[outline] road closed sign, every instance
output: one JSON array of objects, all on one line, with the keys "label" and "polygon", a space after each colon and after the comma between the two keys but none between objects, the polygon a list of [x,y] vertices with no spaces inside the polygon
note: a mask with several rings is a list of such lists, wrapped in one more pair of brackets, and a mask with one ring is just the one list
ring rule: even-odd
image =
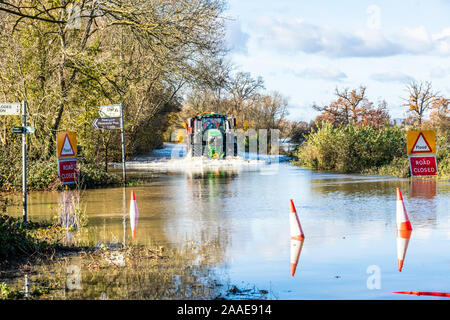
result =
[{"label": "road closed sign", "polygon": [[77,182],[77,159],[62,159],[58,161],[58,173],[62,184],[73,184]]},{"label": "road closed sign", "polygon": [[409,158],[411,174],[413,177],[418,176],[436,176],[438,173],[436,155],[426,155],[424,156],[410,156]]},{"label": "road closed sign", "polygon": [[424,176],[437,176],[438,174],[436,154],[436,147],[435,134],[434,130],[415,130],[413,131],[407,131],[407,152],[409,160],[411,176],[413,177]]}]

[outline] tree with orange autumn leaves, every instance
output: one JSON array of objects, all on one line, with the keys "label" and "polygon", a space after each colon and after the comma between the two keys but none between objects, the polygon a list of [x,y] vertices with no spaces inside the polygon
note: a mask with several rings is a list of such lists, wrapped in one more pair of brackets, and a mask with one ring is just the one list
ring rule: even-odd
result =
[{"label": "tree with orange autumn leaves", "polygon": [[340,90],[336,87],[335,94],[338,98],[328,105],[321,107],[317,105],[313,105],[314,109],[323,112],[315,119],[318,123],[327,121],[336,126],[342,125],[346,125],[350,123],[356,124],[367,125],[374,127],[379,127],[389,120],[390,118],[386,108],[388,104],[384,100],[374,107],[374,103],[368,100],[366,96],[366,86],[361,86],[357,89],[351,90],[347,88]]},{"label": "tree with orange autumn leaves", "polygon": [[442,98],[435,99],[432,106],[432,110],[430,114],[430,122],[434,125],[448,129],[450,128],[450,99]]}]

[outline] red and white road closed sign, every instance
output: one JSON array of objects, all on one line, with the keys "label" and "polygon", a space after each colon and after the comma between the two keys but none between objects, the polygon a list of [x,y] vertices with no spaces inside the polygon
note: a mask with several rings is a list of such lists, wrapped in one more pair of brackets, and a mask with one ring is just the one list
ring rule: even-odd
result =
[{"label": "red and white road closed sign", "polygon": [[409,157],[411,173],[412,176],[435,176],[438,174],[436,156],[434,155],[425,155],[423,156],[411,156]]},{"label": "red and white road closed sign", "polygon": [[58,171],[61,183],[66,184],[72,184],[77,182],[77,159],[60,159],[58,162]]}]

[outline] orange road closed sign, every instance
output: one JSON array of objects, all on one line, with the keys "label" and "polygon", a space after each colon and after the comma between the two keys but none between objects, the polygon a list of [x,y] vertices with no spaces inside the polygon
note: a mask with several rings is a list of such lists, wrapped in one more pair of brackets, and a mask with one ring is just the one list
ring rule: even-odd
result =
[{"label": "orange road closed sign", "polygon": [[64,158],[76,158],[77,156],[77,145],[76,132],[58,132],[57,135],[57,154],[59,159]]},{"label": "orange road closed sign", "polygon": [[435,134],[434,130],[422,130],[418,131],[407,131],[407,154],[410,155],[436,154],[436,149]]}]

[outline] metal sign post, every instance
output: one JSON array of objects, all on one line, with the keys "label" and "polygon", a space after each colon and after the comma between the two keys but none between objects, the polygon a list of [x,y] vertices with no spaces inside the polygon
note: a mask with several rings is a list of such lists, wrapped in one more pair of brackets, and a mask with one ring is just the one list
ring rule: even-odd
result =
[{"label": "metal sign post", "polygon": [[23,204],[23,225],[27,225],[27,146],[26,135],[29,134],[34,133],[35,131],[34,127],[27,127],[26,121],[27,111],[27,101],[22,101],[22,103],[0,103],[0,115],[20,115],[20,111],[22,111],[22,127],[13,127],[13,133],[22,134],[22,182]]},{"label": "metal sign post", "polygon": [[121,129],[122,158],[123,178],[123,183],[126,184],[126,170],[125,149],[124,126],[123,104],[121,103],[117,105],[100,106],[98,111],[100,118],[95,118],[93,124],[94,128],[99,129]]},{"label": "metal sign post", "polygon": [[[27,166],[27,156],[26,133],[27,135],[26,130],[23,130],[22,135],[22,171],[23,169],[22,177],[22,181],[23,203],[23,224],[26,225],[27,223],[27,174],[26,170]],[[25,129],[26,127],[26,118],[27,102],[23,100],[22,105],[22,125]]]},{"label": "metal sign post", "polygon": [[126,181],[126,171],[125,152],[125,148],[124,129],[123,110],[123,105],[121,102],[120,106],[121,112],[121,121],[120,125],[121,129],[121,134],[122,150],[122,154],[123,172],[123,182],[125,185]]}]

